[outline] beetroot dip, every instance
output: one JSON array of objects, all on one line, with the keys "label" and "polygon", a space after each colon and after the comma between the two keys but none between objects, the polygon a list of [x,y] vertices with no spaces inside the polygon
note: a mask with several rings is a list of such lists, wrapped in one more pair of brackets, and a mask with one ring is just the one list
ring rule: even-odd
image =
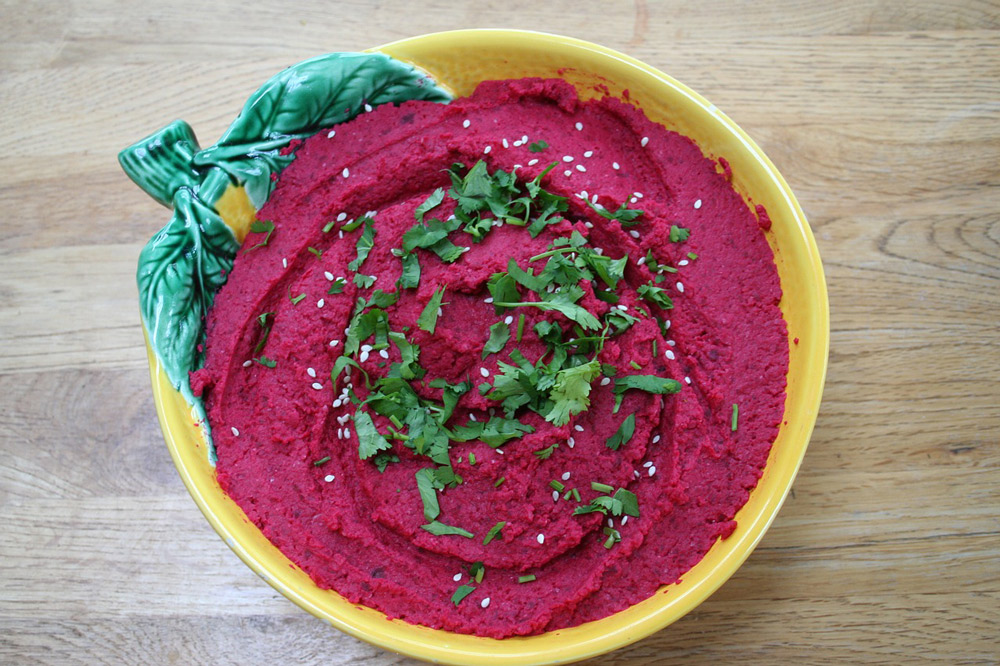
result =
[{"label": "beetroot dip", "polygon": [[[272,223],[249,235],[208,317],[207,362],[191,381],[205,399],[218,457],[217,480],[270,541],[319,585],[392,617],[434,628],[499,638],[545,632],[605,617],[652,596],[660,586],[676,581],[737,525],[732,519],[758,481],[783,415],[789,350],[778,275],[766,237],[767,212],[751,210],[727,180],[727,167],[705,157],[691,140],[651,122],[639,110],[612,97],[581,103],[572,87],[560,81],[530,79],[482,83],[472,96],[443,105],[419,101],[381,107],[294,146],[295,156],[257,219]],[[566,202],[534,236],[517,223],[490,224],[479,242],[460,227],[446,236],[459,252],[447,261],[427,245],[410,249],[420,267],[419,281],[402,288],[404,233],[433,219],[444,225],[457,210],[449,168],[461,179],[482,159],[487,174],[515,173],[522,186],[554,164],[539,185]],[[510,270],[510,260],[537,279],[552,256],[572,259],[586,252],[624,261],[624,276],[613,290],[596,276],[575,286],[576,303],[601,322],[600,330],[583,329],[561,309],[495,306],[489,280]],[[598,349],[575,359],[594,362],[581,403],[551,393],[542,408],[514,407],[488,394],[505,373],[553,358],[542,335],[555,325],[562,340],[605,335]],[[458,434],[433,456],[413,448],[422,420],[439,416],[448,389],[466,383],[445,423]],[[421,376],[405,380],[410,401],[393,420],[377,410],[404,394],[375,386],[403,366]],[[348,363],[332,372],[365,311],[383,316],[382,345],[370,326]],[[632,374],[666,379],[672,390],[616,389]],[[505,420],[523,427],[511,437],[475,437],[476,429]],[[518,282],[516,297],[535,304],[561,287],[551,282],[534,292]],[[574,403],[564,424],[546,411]],[[614,310],[634,319],[618,333],[604,322],[626,320]],[[641,209],[633,220],[601,215]],[[579,254],[560,250],[573,237]],[[483,354],[494,337],[501,350]]]}]

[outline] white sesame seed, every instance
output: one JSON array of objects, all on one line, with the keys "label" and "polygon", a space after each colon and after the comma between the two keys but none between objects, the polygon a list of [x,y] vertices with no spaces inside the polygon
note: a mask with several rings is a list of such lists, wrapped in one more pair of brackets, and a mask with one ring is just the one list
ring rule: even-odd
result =
[{"label": "white sesame seed", "polygon": [[575,168],[580,172],[586,172],[586,168],[585,166],[581,164],[577,164]]},{"label": "white sesame seed", "polygon": [[513,146],[516,147],[520,147],[522,144],[523,143],[519,140],[515,140],[513,143]]},{"label": "white sesame seed", "polygon": [[383,349],[379,351],[379,355],[384,359],[388,359],[389,358],[389,354],[387,350]]},{"label": "white sesame seed", "polygon": [[690,262],[686,259],[685,259],[678,262],[678,266],[687,266],[689,263]]},{"label": "white sesame seed", "polygon": [[342,172],[342,175],[344,179],[348,178],[350,174],[349,169],[345,167]]},{"label": "white sesame seed", "polygon": [[331,474],[324,477],[324,481],[328,483],[332,482],[335,480],[335,476]]},{"label": "white sesame seed", "polygon": [[338,408],[342,406],[342,401],[340,398],[336,399],[331,403],[334,408]]},{"label": "white sesame seed", "polygon": [[564,176],[569,177],[572,175],[572,171],[570,170],[565,170],[564,172]]},{"label": "white sesame seed", "polygon": [[571,162],[575,159],[571,156],[567,155],[565,156],[563,156],[562,160],[565,162]]},{"label": "white sesame seed", "polygon": [[618,309],[622,311],[628,311],[628,306],[621,304],[614,306]]},{"label": "white sesame seed", "polygon": [[504,451],[501,449],[496,449],[495,452],[500,455],[504,455]]},{"label": "white sesame seed", "polygon": [[587,151],[583,153],[584,158],[588,158],[592,157],[593,153],[593,151]]},{"label": "white sesame seed", "polygon": [[249,367],[252,365],[252,361],[250,360],[248,360],[243,363],[243,367]]},{"label": "white sesame seed", "polygon": [[603,255],[604,250],[602,249],[604,248],[597,247],[599,248],[594,248],[594,252],[599,255]]},{"label": "white sesame seed", "polygon": [[585,227],[589,229],[593,229],[593,224],[590,222],[589,221],[585,221],[584,224]]},{"label": "white sesame seed", "polygon": [[611,383],[611,379],[607,377],[605,377],[601,379],[600,384],[602,386],[606,386],[610,384]]},{"label": "white sesame seed", "polygon": [[584,429],[582,425],[576,424],[575,426],[574,424],[574,429],[578,432],[584,432]]},{"label": "white sesame seed", "polygon": [[334,276],[331,272],[327,271],[325,273],[324,271],[324,276],[328,281],[332,281],[334,280]]},{"label": "white sesame seed", "polygon": [[676,342],[675,341],[671,339],[666,341],[669,346],[676,346]]},{"label": "white sesame seed", "polygon": [[343,428],[338,428],[337,435],[338,439],[343,439]]},{"label": "white sesame seed", "polygon": [[491,148],[493,148],[489,145],[487,145],[484,149],[484,154],[487,154],[491,152]]},{"label": "white sesame seed", "polygon": [[470,413],[469,415],[469,419],[474,422],[477,421],[476,415]]},{"label": "white sesame seed", "polygon": [[645,136],[644,136],[641,141],[641,146],[644,147],[648,144],[649,140],[649,138]]},{"label": "white sesame seed", "polygon": [[556,489],[552,491],[552,496],[553,502],[557,502],[559,498],[559,493]]},{"label": "white sesame seed", "polygon": [[525,133],[525,135],[522,135],[521,139],[520,139],[522,143],[523,144],[528,142],[528,137]]},{"label": "white sesame seed", "polygon": [[443,308],[439,307],[437,310],[437,315],[440,317],[443,313]]},{"label": "white sesame seed", "polygon": [[639,239],[640,235],[637,230],[629,230],[629,235],[635,239]]},{"label": "white sesame seed", "polygon": [[[595,193],[592,197],[591,199],[592,203],[597,204],[598,194]],[[605,207],[601,206],[602,209],[605,209],[603,208]]]},{"label": "white sesame seed", "polygon": [[325,300],[323,299],[321,299],[317,301],[317,306],[318,308],[322,308],[324,306],[325,302]]},{"label": "white sesame seed", "polygon": [[655,466],[651,466],[648,471],[648,476],[650,477],[654,476],[656,472],[656,468]]},{"label": "white sesame seed", "polygon": [[607,521],[607,526],[613,528],[614,526],[614,522],[613,518],[608,518]]},{"label": "white sesame seed", "polygon": [[351,435],[351,433],[350,428],[346,427],[344,429],[344,437],[345,439],[349,439]]},{"label": "white sesame seed", "polygon": [[641,199],[642,198],[645,196],[640,192],[634,192],[634,196]]},{"label": "white sesame seed", "polygon": [[502,144],[504,148],[509,148],[509,144],[507,139],[505,138],[502,139]]},{"label": "white sesame seed", "polygon": [[311,367],[307,367],[307,373],[310,377],[315,378],[317,375],[315,369]]},{"label": "white sesame seed", "polygon": [[673,351],[668,349],[665,353],[666,358],[670,360],[675,360],[675,355]]},{"label": "white sesame seed", "polygon": [[665,320],[664,325],[664,330],[669,330],[671,326],[671,320],[667,319],[669,320]]},{"label": "white sesame seed", "polygon": [[533,159],[528,162],[528,166],[533,166],[537,164],[539,160],[537,159]]},{"label": "white sesame seed", "polygon": [[493,297],[489,297],[485,299],[484,298],[484,303],[488,304],[492,304],[494,300],[494,298]]},{"label": "white sesame seed", "polygon": [[684,379],[685,383],[689,384],[689,385],[691,384],[691,380],[689,376],[685,376]]},{"label": "white sesame seed", "polygon": [[342,212],[338,214],[337,218],[336,218],[338,222],[342,222],[347,219],[347,214],[346,212]]},{"label": "white sesame seed", "polygon": [[343,234],[343,230],[339,230],[341,231],[338,231],[338,237],[341,239],[343,239],[344,235]]},{"label": "white sesame seed", "polygon": [[374,349],[373,348],[370,344],[365,344],[360,346],[360,351],[366,352],[370,352]]},{"label": "white sesame seed", "polygon": [[232,434],[237,437],[238,437],[240,433],[238,429],[235,427],[231,427]]},{"label": "white sesame seed", "polygon": [[490,376],[489,369],[488,371],[485,367],[481,367],[480,369],[480,373],[482,377],[487,378]]},{"label": "white sesame seed", "polygon": [[659,435],[655,435],[652,439],[652,443],[654,444],[658,443],[661,439],[661,436]]},{"label": "white sesame seed", "polygon": [[575,127],[578,131],[582,131],[583,127],[582,123],[581,122],[577,122],[576,124],[575,122]]},{"label": "white sesame seed", "polygon": [[629,517],[628,515],[624,515],[621,520],[621,525],[624,526],[627,522]]},{"label": "white sesame seed", "polygon": [[575,444],[575,439],[571,436],[567,438],[567,444],[571,449],[574,448]]},{"label": "white sesame seed", "polygon": [[489,606],[490,602],[490,599],[491,598],[487,597],[483,599],[481,603],[481,607],[485,609]]},{"label": "white sesame seed", "polygon": [[462,573],[458,573],[453,576],[453,581],[457,582],[461,580],[462,576]]},{"label": "white sesame seed", "polygon": [[316,390],[322,390],[323,386],[320,382],[315,382],[312,384],[312,388]]},{"label": "white sesame seed", "polygon": [[620,168],[620,167],[619,163],[615,162],[613,162],[612,166],[614,170],[619,170]]},{"label": "white sesame seed", "polygon": [[682,282],[678,281],[676,284],[676,289],[677,287],[678,292],[683,293],[684,291],[684,286]]},{"label": "white sesame seed", "polygon": [[561,477],[563,481],[565,481],[569,480],[571,476],[571,472],[564,472]]},{"label": "white sesame seed", "polygon": [[359,361],[362,362],[366,362],[369,358],[370,353],[366,351],[362,351],[359,355]]},{"label": "white sesame seed", "polygon": [[327,137],[328,138],[333,138],[336,134],[336,130],[332,130],[328,132]]},{"label": "white sesame seed", "polygon": [[469,128],[471,124],[471,122],[469,119],[467,119],[462,122],[463,128]]},{"label": "white sesame seed", "polygon": [[694,209],[700,209],[702,205],[702,201],[703,200],[699,199],[694,202]]},{"label": "white sesame seed", "polygon": [[282,258],[282,262],[283,268],[287,268],[287,258]]},{"label": "white sesame seed", "polygon": [[335,347],[339,344],[339,340],[334,339],[329,342],[329,346],[331,347]]},{"label": "white sesame seed", "polygon": [[646,257],[642,257],[637,261],[638,265],[644,265],[646,261]]},{"label": "white sesame seed", "polygon": [[652,466],[653,465],[652,461],[648,461],[643,464],[644,469],[645,468],[648,468]]},{"label": "white sesame seed", "polygon": [[507,315],[509,316],[505,317],[504,322],[507,325],[511,325],[513,322],[513,318],[511,315]]},{"label": "white sesame seed", "polygon": [[365,102],[364,107],[365,112],[370,112],[374,109],[373,108],[370,104],[366,103]]},{"label": "white sesame seed", "polygon": [[537,542],[540,544],[544,544],[545,537],[543,533],[539,533],[536,538]]},{"label": "white sesame seed", "polygon": [[638,470],[634,470],[634,472],[633,473],[635,478],[639,478],[640,476],[640,474]]}]

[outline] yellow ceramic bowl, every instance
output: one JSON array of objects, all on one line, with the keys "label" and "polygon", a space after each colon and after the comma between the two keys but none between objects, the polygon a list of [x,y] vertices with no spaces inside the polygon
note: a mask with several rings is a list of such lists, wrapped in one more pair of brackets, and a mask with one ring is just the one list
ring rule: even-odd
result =
[{"label": "yellow ceramic bowl", "polygon": [[694,139],[708,157],[724,157],[732,166],[734,185],[748,201],[765,205],[774,224],[767,237],[774,252],[784,294],[781,307],[788,325],[790,352],[785,418],[760,482],[736,517],[738,526],[732,536],[715,544],[700,563],[683,576],[682,582],[665,586],[647,600],[605,619],[536,636],[500,640],[450,633],[387,619],[381,612],[351,604],[334,592],[322,590],[275,548],[220,489],[206,454],[206,444],[183,397],[173,388],[152,352],[149,357],[156,406],[168,448],[187,488],[216,531],[247,565],[294,603],[345,632],[387,649],[434,662],[470,664],[544,664],[565,663],[605,653],[643,638],[663,628],[689,612],[726,581],[747,558],[773,520],[792,483],[807,446],[818,411],[826,369],[829,340],[828,300],[820,258],[806,219],[784,179],[754,142],[716,107],[678,81],[626,55],[579,40],[537,33],[502,30],[470,30],[435,34],[399,41],[374,49],[422,68],[439,84],[457,96],[469,94],[480,80],[533,76],[560,77],[575,85],[583,98],[595,97],[594,84],[605,84],[615,96],[627,88],[631,100],[653,120]]}]

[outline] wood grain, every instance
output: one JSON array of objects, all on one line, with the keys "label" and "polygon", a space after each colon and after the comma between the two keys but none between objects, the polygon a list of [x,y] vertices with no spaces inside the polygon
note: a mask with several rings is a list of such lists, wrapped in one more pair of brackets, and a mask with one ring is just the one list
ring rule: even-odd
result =
[{"label": "wood grain", "polygon": [[820,418],[792,495],[754,555],[715,595],[679,623],[592,663],[1000,663],[1000,73],[1000,6],[994,1],[897,2],[877,1],[737,3],[637,2],[616,4],[554,0],[456,4],[440,0],[324,3],[313,0],[259,7],[234,2],[0,1],[0,324],[0,663],[119,664],[415,663],[342,634],[298,609],[257,578],[216,536],[185,492],[166,451],[152,407],[133,274],[140,247],[168,216],[124,177],[114,160],[118,150],[177,117],[190,121],[206,145],[219,136],[249,92],[274,71],[316,53],[364,48],[424,32],[467,27],[521,27],[566,34],[625,51],[691,85],[739,122],[782,170],[811,220],[827,270],[832,318],[830,369]]}]

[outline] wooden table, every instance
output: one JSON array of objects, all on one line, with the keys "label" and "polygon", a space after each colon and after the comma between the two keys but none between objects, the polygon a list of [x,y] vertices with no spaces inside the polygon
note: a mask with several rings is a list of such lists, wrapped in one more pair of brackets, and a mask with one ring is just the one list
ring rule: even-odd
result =
[{"label": "wooden table", "polygon": [[782,170],[811,220],[827,270],[832,316],[830,371],[819,421],[792,494],[759,548],[733,578],[701,607],[674,625],[594,664],[759,662],[998,662],[1000,656],[1000,7],[988,1],[909,2],[621,3],[569,1],[487,3],[302,1],[285,11],[230,2],[11,2],[0,13],[0,349],[0,663],[161,664],[410,663],[337,632],[285,600],[244,566],[204,521],[171,465],[153,411],[133,273],[140,247],[169,216],[125,178],[114,159],[119,149],[181,116],[211,144],[261,80],[292,62],[332,50],[355,50],[420,33],[463,27],[523,27],[572,35],[627,52],[693,86],[743,125]]}]

